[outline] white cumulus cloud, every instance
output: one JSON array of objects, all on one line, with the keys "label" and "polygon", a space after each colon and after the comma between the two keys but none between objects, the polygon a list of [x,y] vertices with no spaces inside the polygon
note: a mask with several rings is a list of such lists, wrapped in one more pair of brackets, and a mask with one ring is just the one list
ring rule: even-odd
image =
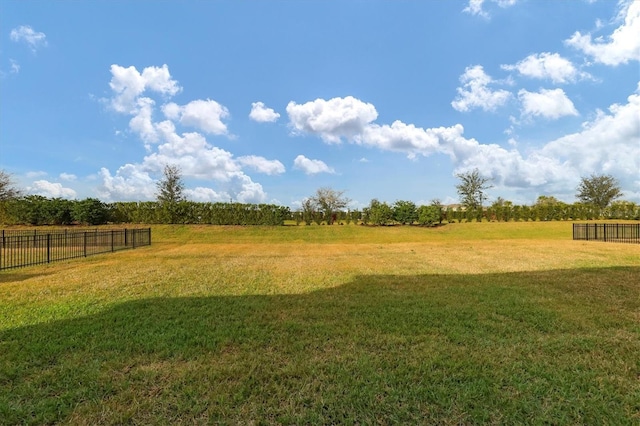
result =
[{"label": "white cumulus cloud", "polygon": [[341,98],[335,98],[328,100],[320,99],[302,104],[297,104],[292,101],[287,105],[286,110],[289,116],[291,126],[295,132],[317,134],[326,142],[339,144],[342,138],[350,139],[362,132],[366,125],[376,119],[378,115],[375,107],[371,104],[363,102],[351,96]]},{"label": "white cumulus cloud", "polygon": [[570,166],[576,169],[582,176],[596,172],[610,173],[617,177],[629,188],[635,180],[636,191],[640,190],[640,83],[638,90],[628,98],[626,104],[614,104],[609,107],[608,113],[601,111],[591,120],[584,123],[582,131],[564,136],[547,144],[540,152],[546,157],[553,158],[566,158]]},{"label": "white cumulus cloud", "polygon": [[11,40],[15,42],[25,42],[34,53],[36,52],[38,48],[47,46],[46,35],[42,32],[36,32],[32,27],[27,25],[23,25],[18,27],[11,30],[10,35]]},{"label": "white cumulus cloud", "polygon": [[34,182],[31,186],[27,187],[28,192],[34,195],[39,195],[52,198],[61,198],[72,199],[76,197],[76,191],[70,188],[65,187],[60,183],[54,182],[50,182],[46,180],[39,180]]},{"label": "white cumulus cloud", "polygon": [[172,79],[166,64],[161,67],[157,67],[153,66],[144,68],[141,74],[133,65],[127,68],[114,64],[110,68],[112,76],[110,87],[115,94],[111,101],[111,107],[116,111],[122,113],[134,114],[137,110],[137,100],[147,89],[165,96],[172,96],[178,93],[182,90],[177,81]]},{"label": "white cumulus cloud", "polygon": [[231,200],[231,196],[225,192],[217,192],[211,188],[205,187],[197,187],[193,189],[185,189],[184,193],[187,199],[199,202],[227,202]]},{"label": "white cumulus cloud", "polygon": [[259,122],[275,122],[281,115],[272,109],[265,106],[264,102],[252,102],[252,108],[249,117],[253,120]]},{"label": "white cumulus cloud", "polygon": [[146,97],[141,97],[136,100],[137,109],[134,116],[130,120],[129,125],[130,129],[139,135],[141,139],[145,142],[145,146],[149,149],[149,144],[159,142],[156,126],[153,122],[152,118],[155,102],[153,99]]},{"label": "white cumulus cloud", "polygon": [[410,158],[414,158],[418,154],[427,154],[440,151],[440,141],[442,137],[449,137],[445,134],[450,130],[446,128],[430,129],[424,129],[411,124],[406,124],[396,119],[391,125],[382,125],[372,124],[363,129],[362,134],[355,138],[355,142],[384,150],[402,152],[407,154]]},{"label": "white cumulus cloud", "polygon": [[576,48],[592,58],[597,62],[607,65],[615,66],[620,64],[624,64],[630,61],[640,61],[640,1],[634,0],[621,2],[621,8],[619,16],[623,17],[623,21],[621,25],[613,31],[612,35],[605,37],[599,37],[592,39],[592,34],[583,34],[577,30],[566,42],[569,46]]},{"label": "white cumulus cloud", "polygon": [[148,171],[146,171],[138,165],[130,164],[126,164],[118,169],[115,175],[111,175],[110,171],[106,168],[102,168],[99,173],[102,181],[98,188],[98,193],[100,197],[109,201],[114,200],[128,200],[133,201],[154,199],[156,192],[156,181],[150,176]]},{"label": "white cumulus cloud", "polygon": [[269,175],[276,175],[281,174],[285,172],[285,167],[280,161],[276,160],[269,160],[263,157],[253,155],[247,156],[238,157],[237,162],[242,165],[249,167],[261,173]]},{"label": "white cumulus cloud", "polygon": [[576,81],[579,78],[588,78],[590,74],[581,72],[574,66],[572,62],[556,53],[543,52],[545,53],[533,54],[526,57],[526,58],[514,65],[501,65],[502,69],[511,71],[515,70],[527,77],[541,79],[548,79],[555,83],[567,83]]},{"label": "white cumulus cloud", "polygon": [[454,109],[461,112],[466,112],[479,107],[485,111],[493,111],[507,102],[511,97],[511,92],[502,89],[494,90],[488,86],[496,82],[486,73],[481,65],[475,66],[466,68],[460,79],[463,86],[457,88],[458,94],[456,98],[451,104]]},{"label": "white cumulus cloud", "polygon": [[572,101],[568,98],[563,90],[558,88],[550,90],[542,89],[538,92],[532,92],[522,89],[518,92],[518,97],[522,104],[522,112],[524,116],[539,116],[551,119],[557,119],[564,116],[577,116],[578,112],[575,107]]},{"label": "white cumulus cloud", "polygon": [[230,116],[228,109],[214,100],[206,99],[208,100],[198,100],[192,101],[182,107],[174,103],[169,103],[163,106],[163,111],[167,118],[178,121],[185,126],[190,126],[210,134],[219,135],[223,135],[228,133],[227,127],[222,120]]},{"label": "white cumulus cloud", "polygon": [[315,159],[310,159],[302,155],[298,155],[294,160],[294,168],[302,171],[306,174],[311,175],[321,173],[335,173],[335,171],[325,163],[323,161]]}]

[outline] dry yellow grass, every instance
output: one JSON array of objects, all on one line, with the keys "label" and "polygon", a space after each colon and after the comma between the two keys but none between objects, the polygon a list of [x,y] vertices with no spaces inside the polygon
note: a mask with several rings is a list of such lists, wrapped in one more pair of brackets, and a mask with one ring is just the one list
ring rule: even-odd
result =
[{"label": "dry yellow grass", "polygon": [[50,319],[85,314],[120,301],[161,296],[277,294],[296,294],[344,285],[358,276],[375,275],[481,274],[640,265],[640,245],[575,241],[571,240],[571,223],[551,222],[547,223],[474,223],[450,225],[434,229],[400,227],[372,228],[354,226],[257,228],[196,226],[153,228],[153,246],[139,249],[0,273],[0,299],[8,310],[0,321],[0,328],[18,325],[28,317],[43,319],[43,315],[17,315],[23,319],[16,321],[15,309],[40,307],[47,311],[52,304],[70,306],[64,310],[52,310]]}]

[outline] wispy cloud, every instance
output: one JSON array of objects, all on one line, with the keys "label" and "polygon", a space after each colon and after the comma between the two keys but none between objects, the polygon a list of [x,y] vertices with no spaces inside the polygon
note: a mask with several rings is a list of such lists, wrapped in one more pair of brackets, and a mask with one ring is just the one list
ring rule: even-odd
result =
[{"label": "wispy cloud", "polygon": [[34,53],[41,47],[46,47],[47,45],[46,35],[42,32],[38,32],[34,31],[32,27],[24,25],[18,27],[11,30],[10,35],[11,40],[15,42],[25,42]]}]

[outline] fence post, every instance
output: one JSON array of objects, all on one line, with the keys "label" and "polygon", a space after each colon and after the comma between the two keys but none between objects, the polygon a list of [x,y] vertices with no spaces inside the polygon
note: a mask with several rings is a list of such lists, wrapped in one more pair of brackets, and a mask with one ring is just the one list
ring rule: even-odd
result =
[{"label": "fence post", "polygon": [[132,248],[136,249],[136,229],[135,229],[133,230],[132,231]]},{"label": "fence post", "polygon": [[112,228],[111,233],[111,250],[113,253],[114,249],[114,231]]},{"label": "fence post", "polygon": [[83,252],[85,258],[87,255],[87,231],[83,232]]},{"label": "fence post", "polygon": [[51,241],[51,233],[47,233],[47,263],[50,263],[50,259]]},{"label": "fence post", "polygon": [[126,227],[124,230],[124,243],[125,247],[128,247],[128,231]]}]

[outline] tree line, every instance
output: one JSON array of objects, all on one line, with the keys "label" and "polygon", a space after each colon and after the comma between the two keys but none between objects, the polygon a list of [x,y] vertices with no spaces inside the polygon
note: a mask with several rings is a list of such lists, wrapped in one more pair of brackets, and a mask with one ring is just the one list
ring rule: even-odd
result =
[{"label": "tree line", "polygon": [[438,200],[434,200],[428,205],[417,205],[410,201],[399,200],[391,204],[374,199],[361,210],[347,208],[351,201],[340,191],[329,188],[321,188],[301,203],[301,208],[293,212],[287,207],[271,204],[193,202],[184,198],[184,186],[179,168],[169,165],[164,168],[163,178],[157,183],[157,201],[105,203],[97,199],[71,200],[33,195],[24,196],[13,184],[10,175],[0,170],[0,223],[34,225],[70,225],[74,224],[95,225],[110,223],[183,224],[240,225],[283,225],[287,220],[300,224],[358,224],[378,226],[401,225],[435,226],[444,223],[479,221],[536,221],[612,219],[640,220],[640,205],[627,201],[617,201],[621,196],[620,186],[613,177],[606,175],[593,175],[581,179],[576,195],[580,201],[569,205],[551,196],[540,196],[533,205],[516,205],[499,197],[487,207],[483,205],[487,200],[486,191],[492,187],[489,179],[482,176],[477,169],[467,173],[457,175],[460,181],[456,187],[461,203],[454,206],[445,206]]},{"label": "tree line", "polygon": [[265,204],[223,203],[206,203],[182,200],[171,204],[161,203],[156,201],[140,202],[123,202],[105,203],[92,197],[84,200],[70,200],[58,198],[47,198],[35,194],[0,203],[0,223],[9,224],[34,225],[100,225],[111,223],[178,224],[245,225],[283,225],[285,220],[291,217],[290,209],[282,206]]}]

